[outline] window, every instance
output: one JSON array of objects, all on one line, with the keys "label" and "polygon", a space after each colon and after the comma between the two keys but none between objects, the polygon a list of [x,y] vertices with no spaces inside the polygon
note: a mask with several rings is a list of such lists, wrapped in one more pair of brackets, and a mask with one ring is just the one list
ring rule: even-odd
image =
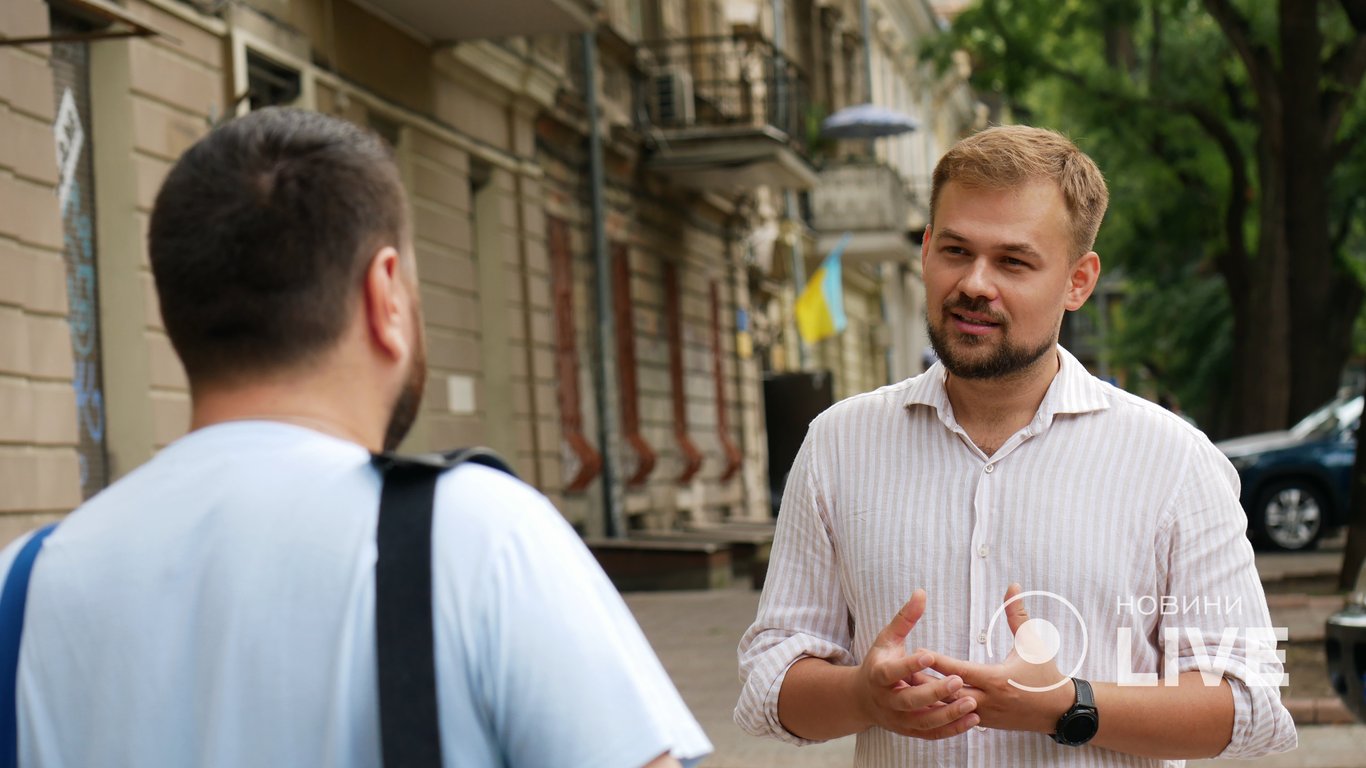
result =
[{"label": "window", "polygon": [[402,127],[400,123],[372,111],[367,116],[367,121],[371,129],[380,136],[396,151],[399,147],[401,139]]},{"label": "window", "polygon": [[256,110],[271,106],[291,106],[298,100],[302,90],[301,78],[298,71],[276,63],[252,50],[247,50],[247,59],[248,97],[251,110]]}]

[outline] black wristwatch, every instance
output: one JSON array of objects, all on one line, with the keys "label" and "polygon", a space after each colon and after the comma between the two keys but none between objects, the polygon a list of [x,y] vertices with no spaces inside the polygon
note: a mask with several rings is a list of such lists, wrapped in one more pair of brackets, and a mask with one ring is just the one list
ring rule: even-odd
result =
[{"label": "black wristwatch", "polygon": [[1068,746],[1081,746],[1090,741],[1098,732],[1098,715],[1091,686],[1087,681],[1073,677],[1076,697],[1074,705],[1060,717],[1052,737],[1056,743]]}]

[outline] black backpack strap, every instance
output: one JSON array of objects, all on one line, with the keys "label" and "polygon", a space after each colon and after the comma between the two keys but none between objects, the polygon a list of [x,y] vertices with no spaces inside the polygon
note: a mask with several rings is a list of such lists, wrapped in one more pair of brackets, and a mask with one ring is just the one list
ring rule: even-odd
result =
[{"label": "black backpack strap", "polygon": [[406,457],[385,453],[372,457],[383,477],[377,533],[376,592],[376,634],[382,763],[387,768],[424,768],[442,765],[434,649],[432,566],[432,522],[436,484],[441,472],[469,461],[513,474],[505,463],[488,449],[472,448],[448,453]]}]

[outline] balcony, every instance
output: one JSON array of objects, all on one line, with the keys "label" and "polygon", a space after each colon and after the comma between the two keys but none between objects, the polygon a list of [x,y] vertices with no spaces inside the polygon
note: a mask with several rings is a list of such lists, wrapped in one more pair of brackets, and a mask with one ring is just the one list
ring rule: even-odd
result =
[{"label": "balcony", "polygon": [[818,174],[818,183],[811,193],[812,224],[819,233],[818,250],[826,254],[846,232],[852,236],[842,256],[846,261],[871,263],[890,262],[911,263],[918,255],[918,251],[907,235],[912,211],[910,198],[904,181],[896,171],[885,164],[865,161],[836,163],[823,169]]},{"label": "balcony", "polygon": [[637,50],[644,75],[637,84],[642,129],[655,146],[647,164],[682,186],[703,191],[730,194],[760,185],[783,189],[808,189],[816,183],[816,175],[806,160],[805,129],[809,101],[806,81],[799,68],[761,37],[749,33],[720,37],[684,38],[642,44]]},{"label": "balcony", "polygon": [[440,44],[461,41],[547,34],[562,34],[587,31],[592,28],[595,15],[601,4],[596,0],[505,0],[495,3],[458,0],[355,0],[358,4],[391,21],[429,43]]}]

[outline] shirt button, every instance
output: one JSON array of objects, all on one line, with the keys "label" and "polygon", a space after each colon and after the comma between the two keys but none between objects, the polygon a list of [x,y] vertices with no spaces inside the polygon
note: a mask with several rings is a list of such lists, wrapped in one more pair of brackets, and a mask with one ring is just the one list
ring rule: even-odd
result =
[{"label": "shirt button", "polygon": [[981,644],[985,644],[987,641],[987,634],[985,631],[979,632],[978,641]]},{"label": "shirt button", "polygon": [[984,470],[988,475],[994,471],[994,464],[986,464]]},{"label": "shirt button", "polygon": [[984,544],[979,547],[978,552],[980,557],[984,558],[988,557],[989,549],[987,545]]}]

